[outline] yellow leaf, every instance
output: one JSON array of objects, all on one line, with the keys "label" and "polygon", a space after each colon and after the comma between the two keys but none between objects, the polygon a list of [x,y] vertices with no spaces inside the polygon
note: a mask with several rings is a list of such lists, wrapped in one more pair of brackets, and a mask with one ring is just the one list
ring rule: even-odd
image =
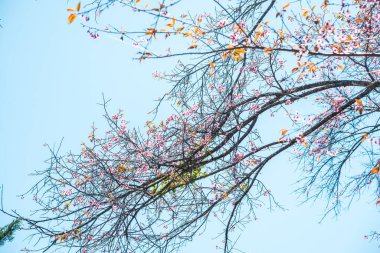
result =
[{"label": "yellow leaf", "polygon": [[282,135],[286,135],[288,131],[287,129],[282,129],[280,130]]},{"label": "yellow leaf", "polygon": [[137,0],[134,2],[138,3],[141,1],[139,0]]},{"label": "yellow leaf", "polygon": [[191,32],[185,32],[187,33],[183,33],[184,37],[188,37],[193,35],[192,34]]},{"label": "yellow leaf", "polygon": [[181,31],[185,28],[182,26],[180,27],[179,28],[178,26],[177,31]]},{"label": "yellow leaf", "polygon": [[68,21],[70,24],[75,20],[76,16],[76,15],[72,13],[72,14],[69,15],[68,20]]},{"label": "yellow leaf", "polygon": [[234,52],[239,53],[246,53],[246,50],[243,48],[239,48],[234,50],[236,51]]},{"label": "yellow leaf", "polygon": [[344,70],[344,66],[339,65],[337,66],[340,70]]},{"label": "yellow leaf", "polygon": [[285,4],[282,8],[283,9],[285,9],[289,7],[290,5],[290,3]]},{"label": "yellow leaf", "polygon": [[81,7],[81,3],[79,1],[76,7],[76,11],[79,12]]},{"label": "yellow leaf", "polygon": [[260,34],[261,33],[256,33],[254,40],[255,44],[259,38]]}]

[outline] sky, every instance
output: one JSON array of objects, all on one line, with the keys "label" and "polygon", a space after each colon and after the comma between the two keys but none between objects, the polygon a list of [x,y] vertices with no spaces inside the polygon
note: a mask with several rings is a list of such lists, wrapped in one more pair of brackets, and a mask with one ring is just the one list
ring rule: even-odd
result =
[{"label": "sky", "polygon": [[[97,40],[92,39],[78,23],[68,25],[66,8],[70,5],[64,0],[0,0],[0,84],[0,175],[0,183],[4,188],[4,205],[7,210],[15,210],[23,215],[28,215],[34,206],[30,195],[24,198],[18,197],[32,186],[38,180],[30,174],[47,166],[44,162],[49,156],[48,150],[43,146],[44,142],[50,145],[58,144],[63,139],[62,151],[79,151],[81,142],[85,141],[93,123],[97,126],[104,127],[103,110],[98,104],[102,102],[102,94],[111,100],[108,110],[116,112],[119,108],[123,110],[131,125],[142,127],[151,117],[148,113],[155,105],[154,100],[170,88],[168,84],[153,79],[152,74],[157,68],[170,70],[171,64],[165,61],[140,63],[134,60],[136,49],[106,36],[102,36]],[[291,193],[297,188],[294,184],[297,179],[296,165],[289,162],[286,156],[282,156],[268,166],[262,176],[279,202],[284,206],[285,210],[275,210],[271,212],[264,207],[258,211],[258,220],[247,225],[238,242],[238,248],[248,253],[271,253],[275,252],[292,253],[304,252],[367,253],[379,251],[380,242],[364,240],[364,235],[380,227],[379,214],[372,198],[364,196],[336,217],[328,216],[320,223],[326,203],[322,200],[301,205],[297,195]],[[216,238],[219,226],[212,220],[203,235],[197,237],[179,252],[219,252],[216,248],[222,238]],[[0,252],[15,253],[26,246],[32,247],[25,238],[27,234],[23,232],[18,232],[14,241],[0,248]],[[0,227],[11,221],[9,217],[0,214]],[[134,19],[127,22],[140,22]]]}]

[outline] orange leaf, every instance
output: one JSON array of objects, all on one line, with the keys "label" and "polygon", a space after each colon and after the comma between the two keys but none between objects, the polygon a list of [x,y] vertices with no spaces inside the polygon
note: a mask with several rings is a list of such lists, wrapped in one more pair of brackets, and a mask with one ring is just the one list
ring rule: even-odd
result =
[{"label": "orange leaf", "polygon": [[167,24],[168,27],[174,27],[176,21],[175,20],[173,16],[172,21],[172,22]]},{"label": "orange leaf", "polygon": [[192,45],[187,49],[194,49],[198,47],[196,46],[198,45],[194,44]]},{"label": "orange leaf", "polygon": [[137,0],[134,2],[138,3],[141,1],[139,0]]},{"label": "orange leaf", "polygon": [[356,108],[356,112],[357,110],[361,115],[363,113],[364,109],[364,108],[360,106],[361,107]]},{"label": "orange leaf", "polygon": [[210,66],[213,70],[215,68],[215,64],[212,62],[210,62]]},{"label": "orange leaf", "polygon": [[185,28],[182,26],[180,27],[179,28],[178,26],[177,31],[181,31]]},{"label": "orange leaf", "polygon": [[380,204],[380,200],[379,198],[376,202],[376,205]]},{"label": "orange leaf", "polygon": [[358,105],[363,106],[363,104],[361,100],[359,99],[355,99],[355,101]]},{"label": "orange leaf", "polygon": [[76,11],[72,8],[68,8],[67,11],[70,12],[74,12]]},{"label": "orange leaf", "polygon": [[76,16],[76,15],[72,13],[72,14],[69,15],[68,20],[68,21],[70,24],[75,20]]},{"label": "orange leaf", "polygon": [[362,142],[363,142],[367,139],[368,135],[366,132],[365,135],[364,133],[361,141]]},{"label": "orange leaf", "polygon": [[227,57],[227,52],[223,52],[222,57],[221,57],[224,61]]},{"label": "orange leaf", "polygon": [[81,3],[79,1],[76,7],[76,11],[79,12],[81,7]]},{"label": "orange leaf", "polygon": [[374,167],[371,171],[371,174],[378,174],[380,170],[378,167]]},{"label": "orange leaf", "polygon": [[285,4],[282,8],[283,9],[285,9],[289,7],[290,5],[290,3]]},{"label": "orange leaf", "polygon": [[292,72],[296,72],[298,69],[298,67],[296,67],[292,69]]},{"label": "orange leaf", "polygon": [[288,131],[287,129],[282,129],[280,130],[282,135],[286,135]]},{"label": "orange leaf", "polygon": [[265,47],[264,50],[266,52],[270,52],[268,53],[272,52],[272,48],[268,47]]}]

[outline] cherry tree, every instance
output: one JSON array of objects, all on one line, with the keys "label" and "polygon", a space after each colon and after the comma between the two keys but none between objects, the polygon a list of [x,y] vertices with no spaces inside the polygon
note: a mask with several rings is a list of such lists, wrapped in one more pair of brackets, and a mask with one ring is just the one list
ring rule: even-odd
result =
[{"label": "cherry tree", "polygon": [[[181,1],[113,0],[91,0],[68,9],[68,23],[81,23],[93,39],[102,39],[103,34],[112,36],[135,47],[140,61],[161,61],[165,58],[176,58],[177,63],[170,73],[155,73],[155,77],[172,83],[172,88],[159,102],[171,102],[177,111],[162,121],[147,121],[144,130],[131,128],[123,112],[109,113],[104,100],[105,118],[110,128],[103,134],[93,128],[80,153],[61,154],[60,150],[52,148],[48,168],[37,173],[40,179],[30,192],[40,207],[31,218],[22,218],[44,243],[42,250],[69,248],[75,252],[171,252],[179,249],[205,228],[208,221],[216,214],[223,227],[223,252],[233,252],[236,230],[255,218],[256,209],[263,204],[272,207],[279,206],[271,192],[261,180],[260,175],[270,162],[283,153],[297,160],[303,173],[299,181],[299,192],[307,199],[326,198],[328,205],[326,213],[338,213],[343,204],[364,193],[373,195],[374,205],[380,202],[379,180],[380,162],[379,108],[380,68],[380,2],[376,0],[348,0],[334,1],[297,0],[293,1],[259,0],[209,1],[210,11],[202,13],[180,13]],[[151,20],[148,26],[134,24],[128,28],[110,24],[102,25],[102,16],[116,8],[124,10],[132,15],[143,15]],[[162,41],[171,46],[171,50],[162,50]],[[270,121],[275,123],[268,129],[265,125]],[[370,236],[378,237],[376,231]]]}]

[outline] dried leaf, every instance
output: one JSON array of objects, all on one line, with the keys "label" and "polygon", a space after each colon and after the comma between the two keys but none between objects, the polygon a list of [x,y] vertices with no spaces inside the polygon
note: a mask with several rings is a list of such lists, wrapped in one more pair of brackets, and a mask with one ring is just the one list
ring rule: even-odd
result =
[{"label": "dried leaf", "polygon": [[79,12],[81,8],[81,2],[78,2],[77,6],[76,7],[76,11]]}]

